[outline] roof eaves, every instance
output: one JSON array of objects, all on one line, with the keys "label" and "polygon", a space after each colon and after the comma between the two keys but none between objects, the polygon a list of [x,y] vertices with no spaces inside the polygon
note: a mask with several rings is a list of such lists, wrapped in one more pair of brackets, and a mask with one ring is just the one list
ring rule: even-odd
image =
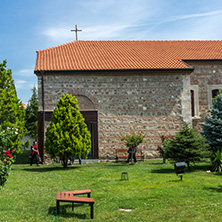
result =
[{"label": "roof eaves", "polygon": [[157,72],[165,72],[163,73],[170,72],[188,72],[192,72],[194,69],[191,67],[187,65],[189,67],[187,68],[159,68],[141,69],[103,69],[85,70],[35,70],[34,73],[37,74],[41,72],[41,71],[55,73],[65,73],[70,72],[81,73],[85,73],[94,72],[92,73],[99,72],[152,72],[150,73]]}]

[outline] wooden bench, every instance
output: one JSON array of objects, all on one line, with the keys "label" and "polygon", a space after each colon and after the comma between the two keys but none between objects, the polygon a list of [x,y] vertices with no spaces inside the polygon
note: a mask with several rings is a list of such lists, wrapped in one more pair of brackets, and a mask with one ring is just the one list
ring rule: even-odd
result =
[{"label": "wooden bench", "polygon": [[[129,149],[115,149],[116,153],[116,160],[117,162],[119,158],[128,158],[129,155],[128,150]],[[141,160],[144,161],[144,157],[143,150],[140,148],[138,148],[136,154],[136,158],[139,157],[141,157]]]},{"label": "wooden bench", "polygon": [[69,193],[75,196],[76,195],[82,195],[87,194],[87,197],[90,198],[91,193],[91,189],[87,189],[83,190],[79,190],[71,191],[66,191],[62,193]]},{"label": "wooden bench", "polygon": [[[78,190],[74,191],[62,192],[57,193],[56,201],[57,209],[57,213],[59,216],[59,203],[62,202],[71,202],[72,204],[72,210],[74,210],[74,203],[76,203],[89,204],[91,209],[91,219],[93,219],[93,206],[95,202],[93,198],[90,198],[91,190],[89,189],[87,190]],[[81,195],[83,194],[87,194],[89,196],[87,197],[75,197],[75,195]]]}]

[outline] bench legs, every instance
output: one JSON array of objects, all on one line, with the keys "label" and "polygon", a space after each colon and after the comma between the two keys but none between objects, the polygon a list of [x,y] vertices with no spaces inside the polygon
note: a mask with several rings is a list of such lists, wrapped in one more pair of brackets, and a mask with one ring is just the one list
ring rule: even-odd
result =
[{"label": "bench legs", "polygon": [[93,214],[93,207],[94,203],[91,203],[91,218],[92,220],[94,215]]},{"label": "bench legs", "polygon": [[[89,203],[90,207],[90,212],[91,218],[92,220],[94,216],[93,211],[93,207],[94,203]],[[59,215],[59,202],[61,201],[57,200],[57,205],[56,203],[57,207],[57,215]],[[72,202],[72,211],[74,211],[74,202]],[[88,194],[88,197],[90,197],[90,194]]]},{"label": "bench legs", "polygon": [[57,213],[59,216],[59,202],[61,201],[57,200]]}]

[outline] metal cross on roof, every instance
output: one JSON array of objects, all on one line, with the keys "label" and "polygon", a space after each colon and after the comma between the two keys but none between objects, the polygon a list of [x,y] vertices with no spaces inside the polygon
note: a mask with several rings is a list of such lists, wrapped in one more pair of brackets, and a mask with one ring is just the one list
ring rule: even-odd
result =
[{"label": "metal cross on roof", "polygon": [[83,30],[78,30],[77,27],[77,25],[75,25],[75,29],[74,30],[70,30],[76,32],[76,41],[78,41],[77,31],[78,33],[78,31],[82,31]]}]

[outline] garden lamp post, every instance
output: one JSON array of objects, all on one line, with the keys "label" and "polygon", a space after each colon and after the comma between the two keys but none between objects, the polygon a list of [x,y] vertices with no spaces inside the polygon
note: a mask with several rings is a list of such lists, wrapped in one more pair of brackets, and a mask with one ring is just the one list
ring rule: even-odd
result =
[{"label": "garden lamp post", "polygon": [[183,176],[182,174],[186,173],[185,172],[185,162],[176,162],[174,165],[175,171],[178,176],[179,178],[180,176],[181,181]]}]

